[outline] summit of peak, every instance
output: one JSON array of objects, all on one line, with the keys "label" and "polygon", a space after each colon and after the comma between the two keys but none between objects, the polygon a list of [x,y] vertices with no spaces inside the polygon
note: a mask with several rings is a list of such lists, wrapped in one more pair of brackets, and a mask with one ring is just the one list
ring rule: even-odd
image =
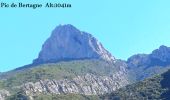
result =
[{"label": "summit of peak", "polygon": [[33,63],[46,63],[60,61],[66,60],[83,59],[103,59],[108,61],[112,61],[116,59],[102,46],[102,45],[97,39],[90,34],[79,30],[77,28],[70,24],[65,24],[67,25],[60,25],[55,28],[52,32],[52,34],[45,42],[42,47],[42,50],[41,50],[37,59],[35,59]]}]

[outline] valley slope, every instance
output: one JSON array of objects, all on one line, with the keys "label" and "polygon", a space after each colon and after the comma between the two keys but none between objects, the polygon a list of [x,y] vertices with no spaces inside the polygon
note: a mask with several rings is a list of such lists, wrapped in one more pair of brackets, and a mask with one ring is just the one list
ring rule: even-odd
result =
[{"label": "valley slope", "polygon": [[110,94],[106,94],[106,95],[102,97],[102,99],[109,100],[169,100],[170,98],[170,70],[160,75],[157,75],[153,77],[140,82],[129,85],[114,92]]}]

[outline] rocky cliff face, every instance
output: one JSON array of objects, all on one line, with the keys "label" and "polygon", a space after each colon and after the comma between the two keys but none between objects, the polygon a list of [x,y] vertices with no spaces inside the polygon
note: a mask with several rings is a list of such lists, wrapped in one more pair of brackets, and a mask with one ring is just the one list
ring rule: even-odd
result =
[{"label": "rocky cliff face", "polygon": [[51,62],[55,62],[63,60],[65,61],[65,60],[84,59],[103,59],[109,61],[114,61],[115,59],[102,45],[99,41],[90,34],[78,30],[78,29],[71,25],[60,25],[54,29],[51,36],[45,42],[42,47],[42,49],[40,53],[39,54],[38,58],[33,61],[34,64],[37,64]]},{"label": "rocky cliff face", "polygon": [[77,94],[94,95],[108,93],[120,88],[128,84],[129,83],[126,76],[126,72],[119,71],[111,76],[97,76],[93,74],[87,74],[84,76],[78,76],[72,80],[66,80],[68,79],[60,80],[41,80],[35,83],[30,82],[23,85],[23,90],[27,96],[33,96],[44,93],[46,94],[50,93],[51,94],[67,94],[72,93]]},{"label": "rocky cliff face", "polygon": [[[3,85],[2,84],[1,89],[6,88],[13,95],[9,96],[14,100],[17,98],[26,98],[30,97],[30,99],[34,100],[34,97],[57,94],[62,94],[87,95],[96,95],[100,94],[109,93],[115,90],[125,86],[130,83],[129,82],[128,77],[126,69],[126,64],[119,60],[118,60],[114,63],[110,63],[106,61],[100,60],[82,60],[78,61],[75,61],[63,62],[55,64],[44,64],[32,67],[32,68],[25,70],[14,72],[15,74],[4,80],[2,80]],[[5,98],[4,94],[0,93],[1,94],[2,94],[1,98]],[[24,99],[22,100],[26,100],[28,99]]]},{"label": "rocky cliff face", "polygon": [[9,91],[5,90],[0,90],[0,100],[5,100],[6,97],[10,96],[10,95]]}]

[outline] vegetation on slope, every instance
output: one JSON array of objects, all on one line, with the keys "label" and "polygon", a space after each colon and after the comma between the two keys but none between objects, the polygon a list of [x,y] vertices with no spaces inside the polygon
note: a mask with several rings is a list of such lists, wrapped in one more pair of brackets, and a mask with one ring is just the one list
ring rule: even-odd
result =
[{"label": "vegetation on slope", "polygon": [[[44,94],[33,97],[36,100],[170,100],[170,70],[160,75],[156,75],[155,77],[147,79],[143,81],[129,85],[116,91],[115,92],[103,95],[100,96],[96,95],[87,96],[79,94],[64,94],[60,95],[50,94]],[[28,98],[24,100],[29,100],[28,97],[24,96],[22,93],[18,93],[8,98],[8,100],[14,100],[17,98]]]},{"label": "vegetation on slope", "polygon": [[[137,83],[132,84],[118,90],[110,94],[106,94],[101,96],[87,96],[79,94],[63,94],[61,95],[47,94],[36,96],[33,98],[36,100],[100,100],[98,99],[105,100],[169,100],[170,98],[170,69],[169,71],[160,75],[156,75],[156,76]],[[108,74],[108,76],[111,72],[104,68],[107,67],[111,69],[117,71],[106,62],[96,60],[90,61],[92,60],[85,60],[83,61],[79,61],[63,62],[56,64],[50,64],[40,65],[33,68],[27,69],[24,70],[5,80],[1,80],[0,83],[0,88],[2,88],[12,86],[19,85],[23,82],[31,81],[35,81],[38,79],[43,79],[47,78],[56,79],[68,78],[72,78],[77,75],[81,75],[86,73],[89,72],[98,74],[102,75],[103,74]],[[6,99],[9,100],[14,100],[18,98],[25,98],[25,100],[28,100],[28,97],[23,94],[21,93],[23,92],[14,92],[16,93]]]},{"label": "vegetation on slope", "polygon": [[[35,82],[39,80],[50,79],[54,79],[58,80],[63,79],[71,79],[78,75],[83,75],[87,73],[92,73],[98,75],[110,75],[114,73],[117,69],[116,65],[113,64],[102,60],[78,60],[74,61],[62,62],[57,63],[45,64],[24,68],[26,69],[22,68],[21,70],[15,70],[1,74],[0,77],[1,78],[0,83],[0,89],[4,89],[8,90],[13,92],[11,93],[17,93],[15,92],[19,91],[20,86],[24,83],[31,82]],[[117,64],[119,64],[118,62]]]},{"label": "vegetation on slope", "polygon": [[130,74],[129,75],[131,79],[132,81],[133,79],[133,83],[143,80],[147,78],[150,78],[157,74],[160,74],[165,72],[169,70],[170,68],[170,66],[153,66],[149,67],[143,66],[139,66],[137,67],[133,67],[129,69],[128,70]]},{"label": "vegetation on slope", "polygon": [[130,85],[118,90],[113,93],[104,95],[102,98],[108,100],[170,100],[170,69],[169,71],[160,75],[158,75],[152,78],[147,79],[143,81]]}]

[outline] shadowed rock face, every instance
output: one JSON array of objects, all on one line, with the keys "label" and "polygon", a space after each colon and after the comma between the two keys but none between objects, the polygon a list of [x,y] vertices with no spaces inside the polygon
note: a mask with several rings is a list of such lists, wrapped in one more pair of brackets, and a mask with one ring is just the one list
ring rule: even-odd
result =
[{"label": "shadowed rock face", "polygon": [[153,53],[149,54],[138,54],[130,57],[127,61],[128,67],[131,72],[132,74],[133,72],[133,76],[131,77],[137,77],[137,80],[142,80],[149,77],[154,75],[155,74],[159,74],[166,71],[170,68],[170,47],[167,47],[163,45],[161,46],[157,49],[151,52]]},{"label": "shadowed rock face", "polygon": [[163,46],[158,47],[160,48],[153,51],[152,52],[151,54],[138,54],[133,56],[129,58],[127,62],[129,65],[129,67],[137,66],[135,67],[142,66],[148,66],[146,67],[155,66],[163,66],[170,65],[170,47],[168,47],[161,45]]},{"label": "shadowed rock face", "polygon": [[170,64],[170,48],[162,45],[163,46],[158,47],[160,48],[155,50],[151,53],[153,54],[150,54],[150,58],[152,62],[151,66],[152,65],[156,65],[165,66]]},{"label": "shadowed rock face", "polygon": [[106,50],[104,48],[100,42],[90,34],[80,31],[73,26],[71,25],[60,25],[54,29],[51,36],[45,42],[42,47],[42,49],[40,53],[39,54],[38,58],[33,61],[34,64],[37,64],[51,62],[55,62],[63,60],[89,59],[103,59],[108,61],[112,61],[116,59]]}]

